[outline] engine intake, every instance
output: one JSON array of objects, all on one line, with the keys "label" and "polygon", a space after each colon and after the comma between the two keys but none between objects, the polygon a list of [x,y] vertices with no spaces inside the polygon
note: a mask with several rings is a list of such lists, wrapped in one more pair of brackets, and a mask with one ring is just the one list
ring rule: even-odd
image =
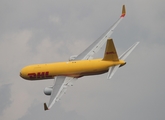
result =
[{"label": "engine intake", "polygon": [[44,90],[44,94],[47,95],[51,95],[51,93],[53,89],[53,87],[46,87]]}]

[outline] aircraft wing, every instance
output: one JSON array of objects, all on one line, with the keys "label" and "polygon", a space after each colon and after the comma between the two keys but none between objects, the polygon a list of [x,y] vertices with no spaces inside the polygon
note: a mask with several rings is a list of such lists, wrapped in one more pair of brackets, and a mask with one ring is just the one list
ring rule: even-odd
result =
[{"label": "aircraft wing", "polygon": [[110,37],[114,30],[124,17],[126,13],[125,6],[124,4],[122,8],[122,13],[120,17],[108,30],[93,43],[86,49],[73,60],[87,60],[91,58],[94,54],[98,52],[105,43],[109,37]]},{"label": "aircraft wing", "polygon": [[54,78],[55,80],[55,81],[51,94],[48,106],[47,106],[45,102],[44,104],[44,110],[48,110],[52,107],[55,102],[59,101],[63,94],[65,94],[66,91],[68,86],[72,86],[73,84],[77,79],[75,78],[62,76],[59,76]]},{"label": "aircraft wing", "polygon": [[[126,13],[125,6],[124,4],[122,8],[122,13],[120,17],[106,32],[101,36],[92,44],[80,54],[73,60],[87,60],[91,58],[94,54],[98,52],[105,43],[109,37],[110,37],[114,30],[124,17]],[[55,78],[55,83],[53,87],[52,86],[52,90],[49,103],[47,107],[46,103],[44,103],[44,108],[45,110],[49,110],[53,105],[56,101],[58,101],[61,97],[66,91],[68,86],[72,86],[74,81],[78,79],[70,77],[62,76],[58,76],[56,77]]]}]

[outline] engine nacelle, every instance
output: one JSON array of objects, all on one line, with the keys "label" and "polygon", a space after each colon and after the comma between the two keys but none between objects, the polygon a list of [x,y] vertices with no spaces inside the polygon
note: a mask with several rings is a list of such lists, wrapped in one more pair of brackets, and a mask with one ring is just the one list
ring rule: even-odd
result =
[{"label": "engine nacelle", "polygon": [[73,61],[78,55],[74,55],[69,57],[69,61]]},{"label": "engine nacelle", "polygon": [[53,89],[53,87],[46,87],[44,90],[44,94],[47,95],[51,95],[51,93]]}]

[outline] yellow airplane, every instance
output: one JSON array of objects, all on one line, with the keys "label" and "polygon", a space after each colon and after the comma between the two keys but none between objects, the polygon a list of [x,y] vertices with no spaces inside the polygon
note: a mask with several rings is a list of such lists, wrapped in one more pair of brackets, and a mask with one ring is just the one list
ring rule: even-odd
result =
[{"label": "yellow airplane", "polygon": [[[52,107],[55,102],[59,100],[66,91],[68,86],[72,86],[75,81],[79,78],[85,76],[102,74],[108,72],[107,79],[113,78],[112,77],[119,67],[120,67],[126,64],[125,60],[126,58],[133,50],[138,44],[140,42],[138,42],[133,45],[125,52],[119,57],[118,57],[113,41],[110,37],[110,36],[113,32],[113,31],[119,23],[124,17],[126,13],[125,6],[124,4],[122,8],[122,13],[120,17],[113,26],[108,29],[105,33],[86,49],[80,54],[78,55],[71,56],[68,61],[64,62],[50,63],[43,64],[39,64],[27,66],[22,69],[20,73],[20,76],[25,79],[33,81],[34,80],[52,79],[56,80],[53,86],[47,87],[44,90],[45,95],[50,95],[50,98],[48,106],[46,105],[48,104],[44,103],[44,110],[48,110]],[[106,43],[105,54],[104,52],[104,57],[100,59],[93,59],[92,57],[94,54],[98,52],[105,43]]]}]

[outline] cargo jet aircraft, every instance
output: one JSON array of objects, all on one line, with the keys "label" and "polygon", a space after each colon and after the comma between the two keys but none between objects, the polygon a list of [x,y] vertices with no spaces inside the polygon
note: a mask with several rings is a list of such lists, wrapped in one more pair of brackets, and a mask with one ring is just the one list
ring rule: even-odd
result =
[{"label": "cargo jet aircraft", "polygon": [[[52,107],[54,103],[60,99],[62,95],[66,92],[68,86],[72,86],[75,81],[79,78],[85,76],[102,74],[108,72],[107,79],[110,79],[114,74],[117,70],[120,67],[126,64],[125,60],[126,58],[133,50],[138,44],[139,42],[136,43],[132,46],[125,52],[119,57],[118,56],[112,39],[109,38],[118,24],[119,24],[124,17],[126,13],[125,6],[123,5],[122,9],[122,13],[120,17],[112,27],[111,27],[99,38],[80,54],[79,55],[71,56],[68,61],[64,62],[51,63],[43,64],[39,64],[27,66],[22,69],[20,73],[20,76],[25,79],[33,81],[33,80],[54,79],[55,81],[53,86],[47,87],[43,90],[46,95],[50,95],[50,99],[48,105],[44,102],[44,110],[48,110]],[[101,49],[101,48],[105,43],[106,41],[106,46],[105,50],[104,57],[100,59],[94,59],[91,57]]]}]

